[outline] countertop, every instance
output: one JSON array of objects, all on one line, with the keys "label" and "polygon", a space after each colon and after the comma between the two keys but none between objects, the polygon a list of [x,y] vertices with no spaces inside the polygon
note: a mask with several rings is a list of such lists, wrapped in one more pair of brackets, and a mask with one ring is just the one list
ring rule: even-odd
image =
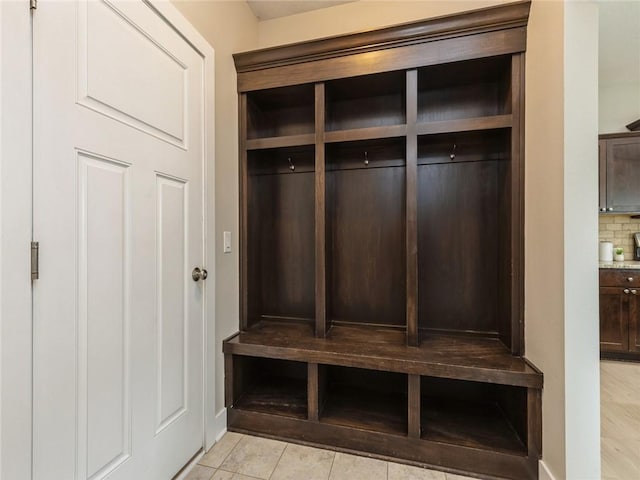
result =
[{"label": "countertop", "polygon": [[604,269],[602,268],[609,269],[640,269],[640,261],[631,261],[617,262],[599,262],[599,268]]}]

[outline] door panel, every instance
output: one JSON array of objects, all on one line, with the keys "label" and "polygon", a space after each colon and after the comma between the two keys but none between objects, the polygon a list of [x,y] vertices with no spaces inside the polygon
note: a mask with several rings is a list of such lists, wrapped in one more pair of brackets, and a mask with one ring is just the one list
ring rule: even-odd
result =
[{"label": "door panel", "polygon": [[623,287],[600,287],[600,345],[601,351],[610,351],[615,352],[628,350],[629,316],[628,318],[629,306],[629,296],[624,293]]},{"label": "door panel", "polygon": [[640,352],[640,297],[639,299],[640,290],[634,288],[631,292],[637,292],[632,294],[629,301],[629,350],[633,352]]},{"label": "door panel", "polygon": [[79,102],[93,110],[129,124],[158,137],[184,147],[186,108],[185,98],[188,78],[186,59],[188,46],[183,42],[160,43],[165,37],[178,36],[159,23],[159,17],[151,18],[136,10],[126,9],[119,3],[91,1],[80,6],[78,27],[79,89]]},{"label": "door panel", "polygon": [[157,382],[158,402],[157,409],[158,423],[156,432],[158,433],[184,412],[187,404],[186,375],[187,360],[185,356],[187,351],[186,338],[188,312],[185,303],[189,267],[185,249],[188,232],[187,217],[187,186],[185,182],[157,175],[156,179],[157,197],[157,235],[156,239],[157,251],[157,296],[158,300],[157,321]]},{"label": "door panel", "polygon": [[143,2],[92,1],[40,3],[34,21],[34,235],[41,245],[41,277],[34,285],[34,408],[33,479],[38,480],[162,480],[172,478],[203,445],[203,282],[193,282],[189,274],[194,266],[203,266],[203,57],[154,10]]},{"label": "door panel", "polygon": [[[78,470],[88,472],[88,478],[112,469],[127,459],[131,455],[130,434],[130,405],[129,384],[130,368],[129,353],[130,243],[129,165],[79,152],[78,156],[79,174],[78,190],[79,198],[78,221],[79,228],[78,365],[78,432],[79,446],[87,451],[78,456]],[[109,272],[109,275],[93,275],[92,272]]]},{"label": "door panel", "polygon": [[640,194],[638,188],[640,184],[640,142],[637,138],[615,139],[607,140],[607,170],[606,174],[607,190],[607,206],[614,212],[635,212],[640,211]]}]

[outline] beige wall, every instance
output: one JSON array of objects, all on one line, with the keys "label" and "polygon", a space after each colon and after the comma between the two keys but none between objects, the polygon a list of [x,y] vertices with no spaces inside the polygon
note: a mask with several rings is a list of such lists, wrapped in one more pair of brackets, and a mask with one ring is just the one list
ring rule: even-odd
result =
[{"label": "beige wall", "polygon": [[438,16],[509,2],[509,0],[436,0],[425,1],[383,0],[361,0],[355,2],[276,19],[259,22],[259,43],[261,48],[361,31]]},{"label": "beige wall", "polygon": [[525,325],[526,355],[545,373],[543,399],[543,442],[544,462],[556,478],[563,478],[565,469],[564,346],[564,272],[563,263],[564,241],[563,188],[564,173],[563,169],[564,143],[563,76],[564,12],[563,3],[539,1],[532,5],[528,30],[526,74],[525,161]]},{"label": "beige wall", "polygon": [[[215,282],[216,288],[216,340],[221,346],[221,340],[238,331],[239,305],[238,211],[238,117],[236,76],[232,53],[257,48],[257,20],[245,2],[233,1],[174,1],[175,5],[188,20],[196,27],[215,50],[215,218],[216,236],[215,240],[216,264]],[[222,351],[220,347],[216,353],[216,396],[215,413],[224,408],[224,376]],[[232,253],[222,254],[222,231],[232,231]]]}]

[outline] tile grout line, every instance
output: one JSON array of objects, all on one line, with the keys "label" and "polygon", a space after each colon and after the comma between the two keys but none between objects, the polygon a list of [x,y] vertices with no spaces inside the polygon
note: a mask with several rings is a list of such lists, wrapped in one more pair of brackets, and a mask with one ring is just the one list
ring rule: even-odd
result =
[{"label": "tile grout line", "polygon": [[330,480],[331,476],[331,475],[335,461],[336,455],[337,457],[337,452],[334,451],[332,460],[331,465],[327,479],[328,480]]},{"label": "tile grout line", "polygon": [[[246,435],[242,435],[241,437],[234,445],[229,451],[225,457],[222,460],[217,468],[219,471],[226,460],[240,443],[242,440],[246,438]],[[228,473],[237,473],[235,472],[230,472]],[[225,471],[229,472],[228,471],[229,470],[222,470]]]},{"label": "tile grout line", "polygon": [[273,475],[275,472],[284,454],[284,453],[290,444],[285,442],[285,446],[280,455],[277,462],[268,478],[268,480],[270,480]]}]

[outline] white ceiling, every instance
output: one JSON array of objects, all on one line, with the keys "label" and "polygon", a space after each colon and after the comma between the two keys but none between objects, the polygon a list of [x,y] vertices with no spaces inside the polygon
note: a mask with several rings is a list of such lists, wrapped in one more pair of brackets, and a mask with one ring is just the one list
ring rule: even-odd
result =
[{"label": "white ceiling", "polygon": [[260,20],[265,20],[292,15],[308,11],[320,9],[351,2],[356,0],[326,0],[322,1],[312,0],[246,0],[256,17]]}]

